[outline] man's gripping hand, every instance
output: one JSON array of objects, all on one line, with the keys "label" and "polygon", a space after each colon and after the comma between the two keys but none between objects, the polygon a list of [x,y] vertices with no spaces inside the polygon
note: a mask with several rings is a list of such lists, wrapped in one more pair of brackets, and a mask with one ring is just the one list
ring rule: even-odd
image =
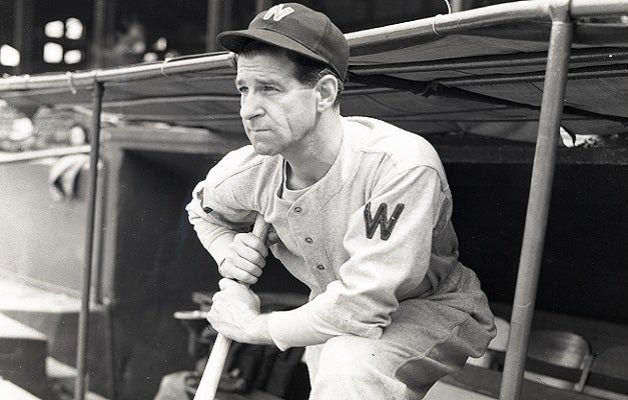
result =
[{"label": "man's gripping hand", "polygon": [[223,277],[236,280],[242,283],[251,284],[256,283],[261,274],[265,264],[265,258],[268,254],[268,250],[264,242],[252,233],[239,233],[234,236],[232,241],[228,246],[228,250],[225,257],[218,267],[219,272]]},{"label": "man's gripping hand", "polygon": [[222,278],[219,282],[220,291],[213,296],[212,306],[206,318],[214,329],[226,337],[241,343],[262,344],[273,344],[272,339],[268,330],[268,315],[260,313],[260,298],[247,287],[229,279]]}]

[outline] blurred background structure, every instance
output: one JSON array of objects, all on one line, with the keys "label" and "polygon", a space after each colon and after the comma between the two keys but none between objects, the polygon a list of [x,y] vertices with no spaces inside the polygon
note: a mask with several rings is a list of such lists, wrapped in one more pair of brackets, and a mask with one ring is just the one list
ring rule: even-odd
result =
[{"label": "blurred background structure", "polygon": [[[214,37],[223,30],[244,28],[255,14],[281,2],[277,0],[174,0],[162,3],[146,0],[60,0],[53,2],[42,0],[0,0],[0,77],[108,68],[140,63],[159,61],[174,57],[220,51]],[[402,0],[375,0],[371,1],[351,0],[307,0],[302,3],[327,14],[346,33],[500,3],[509,2],[504,0],[438,0],[409,2]],[[66,114],[44,110],[21,110],[21,116],[0,101],[0,151],[12,152],[47,149],[51,147],[88,144],[89,136],[84,121],[87,116],[71,112]],[[64,128],[69,124],[74,133]]]},{"label": "blurred background structure", "polygon": [[[217,51],[215,36],[219,31],[244,27],[257,12],[268,8],[280,1],[266,0],[176,0],[161,2],[145,0],[60,0],[52,2],[44,0],[0,0],[0,74],[16,75],[117,66],[146,61],[154,61],[174,56]],[[448,3],[444,0],[423,1],[385,0],[362,1],[309,0],[300,2],[328,14],[344,32],[348,32],[448,13]],[[449,0],[449,6],[453,11],[506,2],[498,0]]]}]

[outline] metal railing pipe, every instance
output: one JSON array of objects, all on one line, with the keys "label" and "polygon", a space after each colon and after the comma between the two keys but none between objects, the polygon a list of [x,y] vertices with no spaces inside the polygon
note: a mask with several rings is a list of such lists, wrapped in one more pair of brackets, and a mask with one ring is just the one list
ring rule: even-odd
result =
[{"label": "metal railing pipe", "polygon": [[570,15],[575,18],[579,17],[596,16],[606,16],[613,15],[628,14],[628,0],[571,0]]},{"label": "metal railing pipe", "polygon": [[566,85],[571,43],[573,32],[573,25],[569,20],[569,0],[554,2],[556,6],[553,16],[538,132],[523,239],[511,320],[511,325],[500,391],[500,400],[518,400],[521,394],[528,342],[533,317],[551,196],[560,126]]},{"label": "metal railing pipe", "polygon": [[[422,62],[413,62],[370,65],[357,65],[351,66],[350,72],[361,75],[370,75],[393,74],[452,71],[473,69],[504,68],[520,66],[545,66],[547,62],[547,52],[537,52],[533,53],[511,54],[504,55],[472,57],[453,60],[438,60]],[[616,63],[620,60],[628,60],[628,49],[608,48],[600,49],[578,49],[572,50],[570,63],[582,63],[593,62],[598,63],[603,60],[609,63],[612,61]]]},{"label": "metal railing pipe", "polygon": [[113,84],[123,84],[133,81],[153,78],[161,76],[176,76],[191,72],[197,72],[230,67],[233,56],[231,53],[215,53],[215,54],[187,56],[156,63],[138,64],[129,66],[76,72],[69,72],[62,74],[20,75],[0,79],[0,92],[5,91],[33,90],[42,89],[48,90],[53,89],[59,89],[59,91],[70,91],[92,89],[95,82]]},{"label": "metal railing pipe", "polygon": [[[520,21],[539,19],[546,20],[551,14],[553,0],[522,1],[500,4],[443,15],[345,34],[354,56],[364,53],[389,42],[401,41],[413,44],[431,40],[448,34],[459,33],[478,28]],[[94,82],[117,83],[123,84],[130,81],[153,78],[161,75],[172,76],[212,69],[229,67],[233,55],[229,53],[216,53],[212,54],[180,57],[157,63],[141,64],[118,68],[103,69],[92,71],[84,71],[31,76],[27,75],[16,76],[0,79],[0,91],[47,89],[55,88],[63,90],[91,89]],[[574,0],[570,11],[573,17],[628,14],[628,0]]]},{"label": "metal railing pipe", "polygon": [[91,135],[90,164],[89,194],[87,198],[87,222],[83,278],[81,310],[79,316],[78,337],[76,363],[77,367],[74,396],[76,400],[84,400],[86,388],[86,377],[88,362],[88,349],[91,289],[92,269],[95,229],[97,193],[98,183],[98,163],[99,159],[101,115],[104,87],[103,83],[95,83],[93,89],[93,103]]},{"label": "metal railing pipe", "polygon": [[25,162],[54,157],[61,157],[69,155],[82,154],[90,153],[90,145],[81,145],[83,146],[56,148],[38,150],[26,151],[18,153],[0,152],[0,164],[7,163],[14,163]]}]

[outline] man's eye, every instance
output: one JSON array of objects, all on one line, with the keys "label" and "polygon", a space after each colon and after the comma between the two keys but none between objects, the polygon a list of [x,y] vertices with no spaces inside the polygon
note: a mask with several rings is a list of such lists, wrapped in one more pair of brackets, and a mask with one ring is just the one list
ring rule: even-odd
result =
[{"label": "man's eye", "polygon": [[237,89],[239,93],[244,94],[248,93],[248,88],[246,87],[237,87]]},{"label": "man's eye", "polygon": [[265,86],[261,89],[263,89],[263,91],[268,92],[277,91],[277,88],[273,86]]}]

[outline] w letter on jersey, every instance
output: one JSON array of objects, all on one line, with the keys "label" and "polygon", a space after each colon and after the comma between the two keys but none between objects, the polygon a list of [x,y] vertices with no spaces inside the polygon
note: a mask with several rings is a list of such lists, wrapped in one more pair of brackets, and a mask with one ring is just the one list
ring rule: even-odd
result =
[{"label": "w letter on jersey", "polygon": [[275,22],[279,21],[291,13],[295,12],[294,8],[288,7],[290,6],[286,7],[282,4],[278,4],[269,9],[264,16],[262,20],[267,20],[272,17]]},{"label": "w letter on jersey", "polygon": [[390,219],[388,219],[387,212],[387,204],[385,203],[380,204],[374,218],[372,217],[371,208],[371,204],[370,202],[365,205],[364,211],[364,215],[366,227],[366,237],[371,240],[378,226],[380,227],[380,235],[382,240],[388,240],[400,215],[405,207],[403,203],[399,204],[396,206]]}]

